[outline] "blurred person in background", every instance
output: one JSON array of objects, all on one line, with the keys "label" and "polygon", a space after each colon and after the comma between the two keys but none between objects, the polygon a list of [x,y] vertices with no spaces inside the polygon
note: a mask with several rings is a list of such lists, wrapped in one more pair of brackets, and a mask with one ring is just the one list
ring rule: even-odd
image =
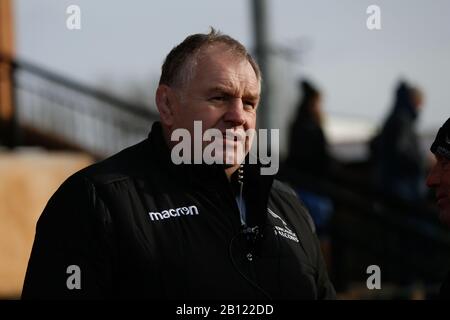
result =
[{"label": "blurred person in background", "polygon": [[391,112],[383,126],[380,133],[370,142],[371,158],[374,168],[374,181],[376,190],[384,195],[415,203],[419,203],[425,200],[426,196],[425,179],[426,168],[427,166],[425,154],[421,149],[418,135],[416,131],[416,125],[423,103],[423,94],[418,88],[410,86],[407,82],[401,81],[397,88],[394,103]]},{"label": "blurred person in background", "polygon": [[[440,220],[445,224],[450,227],[450,117],[439,130],[437,135],[430,149],[437,159],[429,174],[426,181],[428,187],[435,190],[436,201],[440,214]],[[450,299],[450,272],[441,288],[440,295],[442,299]]]},{"label": "blurred person in background", "polygon": [[308,209],[315,223],[321,247],[329,272],[333,272],[332,251],[332,220],[335,209],[331,196],[334,187],[330,183],[340,170],[337,160],[331,156],[327,139],[323,127],[324,117],[322,106],[322,93],[309,81],[305,79],[299,81],[299,88],[301,93],[296,112],[296,116],[290,128],[289,139],[289,151],[284,168],[287,181],[290,181],[298,196]]},{"label": "blurred person in background", "polygon": [[301,95],[297,108],[297,113],[294,121],[291,126],[289,137],[289,152],[286,161],[286,166],[295,173],[298,179],[293,184],[298,195],[308,209],[315,223],[317,230],[326,259],[329,266],[331,257],[329,236],[330,230],[330,222],[334,209],[332,200],[327,195],[327,188],[325,184],[329,179],[336,167],[336,160],[330,155],[328,143],[323,127],[322,93],[309,81],[304,79],[299,82]]}]

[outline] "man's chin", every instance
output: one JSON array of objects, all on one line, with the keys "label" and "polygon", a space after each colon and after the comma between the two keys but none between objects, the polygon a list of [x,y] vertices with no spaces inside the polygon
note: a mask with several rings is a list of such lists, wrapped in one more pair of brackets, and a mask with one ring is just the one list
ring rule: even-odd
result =
[{"label": "man's chin", "polygon": [[240,165],[238,164],[225,164],[227,163],[223,164],[224,168],[226,169],[236,167]]},{"label": "man's chin", "polygon": [[226,168],[234,167],[239,166],[239,165],[244,163],[246,154],[230,154],[232,155],[227,154],[223,156],[222,160],[225,167]]}]

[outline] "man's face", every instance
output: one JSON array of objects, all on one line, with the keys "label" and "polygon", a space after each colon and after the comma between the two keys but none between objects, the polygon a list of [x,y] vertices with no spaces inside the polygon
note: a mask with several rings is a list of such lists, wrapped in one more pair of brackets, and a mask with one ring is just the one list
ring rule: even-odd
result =
[{"label": "man's face", "polygon": [[[256,129],[256,111],[260,94],[260,84],[250,63],[245,58],[233,56],[224,45],[219,44],[214,46],[203,49],[198,59],[198,63],[195,69],[193,78],[183,88],[177,89],[172,88],[177,98],[173,106],[173,122],[169,131],[179,128],[186,128],[191,134],[194,139],[194,121],[201,121],[203,131],[214,127],[224,133],[228,129],[244,132],[249,129]],[[226,139],[222,143],[230,149],[236,149],[237,142]],[[252,141],[245,141],[245,153],[249,150]],[[206,145],[211,142],[203,142],[203,150]]]},{"label": "man's face", "polygon": [[440,220],[444,223],[450,226],[450,161],[448,158],[438,155],[436,155],[437,162],[436,162],[428,176],[427,181],[428,187],[436,189],[435,191],[437,202],[440,212]]}]

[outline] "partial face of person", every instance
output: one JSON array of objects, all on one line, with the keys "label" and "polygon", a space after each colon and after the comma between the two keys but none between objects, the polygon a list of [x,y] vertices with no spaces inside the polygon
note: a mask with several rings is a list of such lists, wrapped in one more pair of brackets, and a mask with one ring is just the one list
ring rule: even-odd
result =
[{"label": "partial face of person", "polygon": [[419,111],[422,109],[424,100],[424,96],[423,96],[422,92],[417,89],[413,89],[411,93],[411,96],[412,102],[417,111]]},{"label": "partial face of person", "polygon": [[427,178],[427,183],[428,187],[435,189],[436,199],[440,212],[440,220],[444,223],[450,226],[450,159],[436,154],[437,161],[433,167]]},{"label": "partial face of person", "polygon": [[[173,106],[172,130],[178,128],[186,128],[194,138],[194,121],[201,121],[203,133],[206,129],[216,128],[225,134],[228,129],[241,135],[249,129],[256,129],[256,112],[259,101],[260,91],[260,84],[250,63],[244,57],[237,57],[227,50],[226,46],[219,44],[204,49],[200,52],[192,79],[183,88],[173,89],[176,93],[177,99]],[[224,150],[237,150],[237,143],[247,153],[251,146],[251,142],[248,138],[237,142],[232,139],[223,139]],[[203,142],[203,149],[211,142]],[[225,157],[224,153],[221,157]]]},{"label": "partial face of person", "polygon": [[311,111],[318,124],[321,124],[323,119],[322,106],[321,96],[319,95],[317,95],[313,100],[312,104]]}]

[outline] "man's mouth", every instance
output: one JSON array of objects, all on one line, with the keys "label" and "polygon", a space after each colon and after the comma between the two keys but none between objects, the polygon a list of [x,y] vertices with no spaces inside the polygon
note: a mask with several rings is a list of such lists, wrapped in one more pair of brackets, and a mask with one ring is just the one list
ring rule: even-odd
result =
[{"label": "man's mouth", "polygon": [[236,139],[224,137],[223,140],[224,143],[229,144],[227,143],[234,144],[242,144],[244,141],[240,139]]},{"label": "man's mouth", "polygon": [[224,141],[226,141],[235,142],[235,143],[244,141],[246,136],[245,135],[245,131],[244,133],[238,132],[232,132],[234,133],[226,134],[228,133],[223,133],[223,137]]}]

